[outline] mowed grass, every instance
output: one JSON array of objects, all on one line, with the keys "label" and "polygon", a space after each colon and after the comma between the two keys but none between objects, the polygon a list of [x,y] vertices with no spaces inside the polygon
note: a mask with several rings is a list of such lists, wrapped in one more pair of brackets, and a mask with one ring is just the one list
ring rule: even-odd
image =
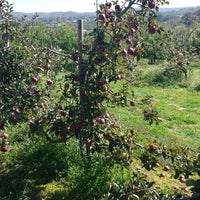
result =
[{"label": "mowed grass", "polygon": [[[118,118],[123,121],[126,126],[131,126],[138,131],[142,130],[161,139],[164,137],[165,139],[169,137],[180,138],[180,140],[185,140],[193,142],[197,145],[200,144],[200,120],[199,116],[200,112],[200,93],[196,92],[191,92],[186,89],[175,89],[148,87],[144,87],[142,88],[136,88],[134,89],[136,97],[136,107],[128,109],[120,108],[115,108],[115,110],[118,114]],[[145,96],[147,95],[153,95],[152,102],[153,106],[158,110],[159,116],[161,120],[158,126],[154,124],[149,127],[149,123],[143,120],[143,115],[140,109],[137,109],[137,98],[140,96]]]},{"label": "mowed grass", "polygon": [[[153,76],[158,75],[155,73],[160,73],[162,65],[154,66],[146,64],[139,68],[140,77],[140,81],[143,84],[138,84],[138,82],[130,88],[130,91],[134,91],[134,97],[129,97],[137,103],[135,107],[128,106],[128,108],[121,107],[117,107],[110,109],[122,123],[124,125],[130,127],[134,129],[136,133],[142,134],[148,139],[157,139],[165,144],[186,145],[192,148],[197,150],[200,145],[200,92],[194,89],[200,85],[200,66],[198,66],[196,61],[193,70],[189,74],[188,79],[182,78],[180,82],[175,80],[171,84],[161,87],[160,84],[155,83],[149,84],[149,76]],[[143,110],[144,106],[142,106],[141,101],[143,98],[151,95],[151,101],[152,107],[156,109],[158,113],[160,121],[158,125],[154,124],[150,125],[147,121],[144,121]]]}]

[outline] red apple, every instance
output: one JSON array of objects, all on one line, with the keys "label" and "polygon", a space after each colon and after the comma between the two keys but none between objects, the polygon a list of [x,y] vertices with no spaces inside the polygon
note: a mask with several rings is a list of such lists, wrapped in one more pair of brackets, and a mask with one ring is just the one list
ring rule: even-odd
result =
[{"label": "red apple", "polygon": [[184,178],[180,179],[179,179],[181,183],[185,183],[186,181],[186,179]]},{"label": "red apple", "polygon": [[136,50],[130,47],[127,52],[128,54],[133,56],[137,56],[138,54]]},{"label": "red apple", "polygon": [[105,79],[103,83],[105,84],[109,84],[109,80],[107,79]]},{"label": "red apple", "polygon": [[146,170],[150,171],[151,169],[151,167],[148,163],[145,167]]},{"label": "red apple", "polygon": [[34,76],[31,77],[32,82],[37,83],[38,82],[38,78]]},{"label": "red apple", "polygon": [[42,102],[40,102],[39,105],[40,108],[44,108],[44,103]]},{"label": "red apple", "polygon": [[74,131],[75,131],[77,127],[76,128],[76,124],[71,124],[71,127],[70,125],[69,130]]},{"label": "red apple", "polygon": [[105,48],[104,47],[100,47],[102,48],[99,48],[98,52],[99,50],[99,53],[104,53],[105,52]]},{"label": "red apple", "polygon": [[40,91],[38,88],[35,88],[34,90],[34,94],[39,95]]},{"label": "red apple", "polygon": [[155,1],[151,0],[153,1],[151,1],[148,3],[148,7],[151,9],[155,8]]},{"label": "red apple", "polygon": [[98,46],[99,45],[99,41],[100,40],[96,39],[94,41],[94,46]]},{"label": "red apple", "polygon": [[105,22],[106,20],[106,15],[104,13],[100,13],[98,17],[98,18],[101,22]]},{"label": "red apple", "polygon": [[20,113],[20,112],[19,108],[16,108],[14,109],[15,113]]},{"label": "red apple", "polygon": [[53,84],[53,80],[49,79],[46,81],[47,85],[52,85]]},{"label": "red apple", "polygon": [[147,164],[147,160],[144,158],[142,158],[141,161],[143,164]]},{"label": "red apple", "polygon": [[179,181],[181,179],[185,179],[185,176],[184,175],[180,175],[179,177]]},{"label": "red apple", "polygon": [[45,68],[46,70],[50,70],[51,69],[51,65],[48,63]]},{"label": "red apple", "polygon": [[104,148],[102,147],[98,147],[97,150],[97,152],[101,153],[102,151],[103,153]]},{"label": "red apple", "polygon": [[8,145],[5,145],[1,146],[1,151],[3,152],[7,152],[9,148],[8,149]]},{"label": "red apple", "polygon": [[179,186],[175,185],[174,188],[175,191],[178,191],[179,190]]},{"label": "red apple", "polygon": [[156,25],[152,26],[149,28],[149,32],[150,34],[154,34],[156,31],[156,26],[154,26]]},{"label": "red apple", "polygon": [[80,96],[82,97],[86,96],[86,91],[84,90],[80,90]]},{"label": "red apple", "polygon": [[86,148],[88,148],[89,149],[92,145],[92,140],[88,140],[85,142]]},{"label": "red apple", "polygon": [[127,39],[126,42],[126,44],[131,45],[132,44],[132,40],[131,39]]},{"label": "red apple", "polygon": [[130,105],[133,106],[135,106],[135,102],[132,100],[131,102],[130,100]]},{"label": "red apple", "polygon": [[4,132],[3,134],[3,138],[5,139],[9,139],[7,138],[9,137],[7,133]]},{"label": "red apple", "polygon": [[182,191],[187,192],[188,192],[188,188],[186,186],[182,186],[181,189]]},{"label": "red apple", "polygon": [[159,167],[161,165],[158,163],[154,163],[154,167]]},{"label": "red apple", "polygon": [[137,29],[131,28],[129,32],[129,35],[132,36],[133,36],[136,31],[136,30]]},{"label": "red apple", "polygon": [[116,11],[120,11],[121,10],[121,6],[117,4],[116,6],[115,4],[115,9]]},{"label": "red apple", "polygon": [[106,92],[108,90],[106,86],[103,86],[101,89],[102,92]]},{"label": "red apple", "polygon": [[108,12],[106,16],[108,17],[106,18],[114,18],[114,13],[115,12],[112,11]]},{"label": "red apple", "polygon": [[103,118],[99,118],[98,121],[99,124],[105,124],[105,119]]},{"label": "red apple", "polygon": [[115,41],[117,44],[120,43],[120,38],[116,38]]},{"label": "red apple", "polygon": [[161,177],[165,177],[165,175],[166,174],[162,173],[158,176]]},{"label": "red apple", "polygon": [[148,177],[148,173],[146,172],[143,173],[144,178],[147,178]]},{"label": "red apple", "polygon": [[73,58],[73,59],[75,62],[79,62],[80,58],[78,55],[75,55]]},{"label": "red apple", "polygon": [[135,33],[138,29],[138,27],[134,22],[130,22],[128,26],[128,27],[132,27],[135,31]]},{"label": "red apple", "polygon": [[157,151],[158,147],[157,145],[151,144],[149,147],[149,152],[152,152],[150,153]]},{"label": "red apple", "polygon": [[115,78],[115,80],[121,80],[121,75],[117,75]]},{"label": "red apple", "polygon": [[167,171],[171,170],[170,169],[170,168],[167,164],[165,167],[164,165],[164,170]]},{"label": "red apple", "polygon": [[97,124],[97,120],[95,119],[92,120],[92,125],[96,125]]}]

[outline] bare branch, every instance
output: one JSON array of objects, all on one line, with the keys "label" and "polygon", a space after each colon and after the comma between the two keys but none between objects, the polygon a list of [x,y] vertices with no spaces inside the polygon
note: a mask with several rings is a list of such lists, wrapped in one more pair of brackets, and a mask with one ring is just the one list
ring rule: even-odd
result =
[{"label": "bare branch", "polygon": [[45,47],[43,48],[36,54],[34,59],[31,63],[30,66],[32,66],[38,58],[43,52],[49,52],[54,54],[57,55],[70,59],[73,59],[68,55],[55,50],[50,49],[50,48]]},{"label": "bare branch", "polygon": [[122,17],[131,7],[131,6],[135,4],[136,0],[130,0],[128,6],[121,12],[119,16]]}]

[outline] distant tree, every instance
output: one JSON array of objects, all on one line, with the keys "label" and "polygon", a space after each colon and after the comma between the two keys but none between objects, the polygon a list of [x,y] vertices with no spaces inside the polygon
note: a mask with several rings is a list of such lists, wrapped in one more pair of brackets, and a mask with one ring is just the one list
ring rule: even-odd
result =
[{"label": "distant tree", "polygon": [[28,37],[30,41],[31,40],[32,45],[37,46],[39,46],[51,48],[60,48],[66,51],[71,51],[72,49],[76,49],[78,48],[77,35],[77,29],[75,25],[68,23],[63,23],[47,24],[42,22],[38,19],[34,19],[34,22],[30,24],[29,22],[25,28],[26,30],[27,39]]}]

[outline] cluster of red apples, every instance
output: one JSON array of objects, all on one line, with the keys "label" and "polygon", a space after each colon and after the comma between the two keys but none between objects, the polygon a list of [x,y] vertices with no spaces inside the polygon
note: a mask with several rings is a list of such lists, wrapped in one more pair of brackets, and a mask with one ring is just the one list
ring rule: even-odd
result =
[{"label": "cluster of red apples", "polygon": [[4,125],[0,125],[1,136],[2,138],[2,142],[0,150],[3,152],[7,152],[9,150],[8,141],[7,141],[9,136],[8,135],[5,130],[6,129]]}]

